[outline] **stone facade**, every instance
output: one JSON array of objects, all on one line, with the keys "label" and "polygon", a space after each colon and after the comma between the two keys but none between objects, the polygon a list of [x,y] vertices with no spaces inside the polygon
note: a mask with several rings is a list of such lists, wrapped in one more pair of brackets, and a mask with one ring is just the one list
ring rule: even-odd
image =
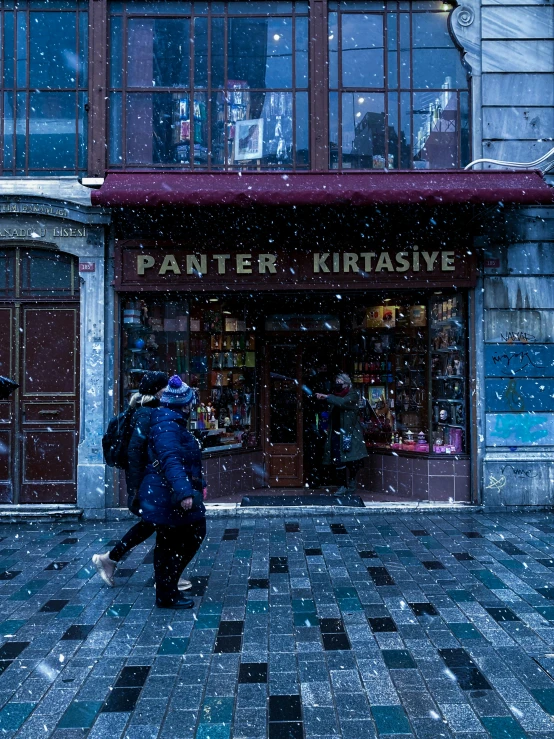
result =
[{"label": "stone facade", "polygon": [[[473,364],[475,368],[473,470],[464,469],[464,490],[459,495],[467,500],[467,480],[472,474],[473,498],[493,507],[554,504],[554,207],[514,208],[505,213],[501,205],[491,213],[489,232],[475,245],[484,257],[484,268],[471,302]],[[554,116],[554,5],[548,0],[462,0],[451,14],[451,29],[471,74],[472,156],[520,162],[532,161],[545,154],[553,146]],[[90,191],[71,177],[34,179],[8,178],[0,181],[0,206],[12,203],[41,206],[37,211],[5,208],[0,214],[1,228],[49,229],[48,245],[94,264],[95,270],[81,273],[81,419],[78,458],[78,503],[89,517],[104,517],[106,509],[115,505],[113,481],[103,465],[100,439],[113,406],[111,390],[114,382],[113,297],[110,260],[106,258],[105,237],[109,215],[90,206]],[[416,473],[412,460],[405,470],[398,461],[381,462],[379,469],[368,468],[366,483],[371,489],[392,476],[398,481]],[[445,470],[433,473],[435,462],[429,461],[422,472],[435,486]],[[227,480],[234,492],[244,459],[239,458]],[[87,225],[87,236],[64,235],[63,227]],[[223,475],[220,460],[207,460],[211,477]],[[56,214],[56,208],[64,210],[65,215]]]}]

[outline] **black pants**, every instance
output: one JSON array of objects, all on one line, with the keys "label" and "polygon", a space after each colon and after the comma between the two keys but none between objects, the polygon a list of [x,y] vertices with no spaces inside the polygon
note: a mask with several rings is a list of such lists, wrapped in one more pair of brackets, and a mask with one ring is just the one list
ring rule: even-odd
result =
[{"label": "black pants", "polygon": [[206,523],[205,518],[190,524],[176,527],[156,525],[156,544],[154,552],[154,569],[156,585],[156,599],[164,603],[171,603],[176,601],[179,596],[178,581],[183,571],[199,549],[206,534]]},{"label": "black pants", "polygon": [[350,481],[355,480],[359,471],[364,465],[364,459],[363,459],[346,462],[336,468],[339,481],[342,486],[347,486]]},{"label": "black pants", "polygon": [[141,519],[139,522],[129,529],[125,535],[121,538],[110,552],[109,556],[112,561],[119,562],[125,554],[138,545],[142,543],[155,533],[155,525]]}]

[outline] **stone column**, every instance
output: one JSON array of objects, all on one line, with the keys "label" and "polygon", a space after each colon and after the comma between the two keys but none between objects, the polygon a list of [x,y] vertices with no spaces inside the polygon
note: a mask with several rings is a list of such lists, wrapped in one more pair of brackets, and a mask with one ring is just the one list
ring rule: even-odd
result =
[{"label": "stone column", "polygon": [[78,448],[77,484],[78,495],[77,502],[79,507],[84,508],[86,518],[104,518],[106,505],[105,468],[103,460],[101,440],[105,425],[105,362],[104,339],[105,330],[104,321],[104,254],[100,256],[81,257],[95,266],[95,271],[80,274],[81,292],[81,335],[80,339],[81,379],[80,393],[81,399],[80,438]]}]

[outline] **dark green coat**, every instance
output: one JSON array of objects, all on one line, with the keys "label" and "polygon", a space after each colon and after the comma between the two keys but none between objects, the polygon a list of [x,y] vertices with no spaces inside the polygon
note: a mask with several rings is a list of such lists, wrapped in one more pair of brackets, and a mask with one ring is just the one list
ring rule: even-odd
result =
[{"label": "dark green coat", "polygon": [[[340,425],[341,433],[340,437],[341,461],[349,462],[362,459],[368,456],[359,420],[359,395],[355,389],[351,388],[346,396],[340,397],[332,394],[327,396],[327,402],[330,408],[329,428],[325,445],[324,464],[328,465],[332,464],[331,440],[333,430],[332,425],[332,411],[337,405],[340,409]],[[349,452],[343,452],[343,435],[352,435],[351,448]]]}]

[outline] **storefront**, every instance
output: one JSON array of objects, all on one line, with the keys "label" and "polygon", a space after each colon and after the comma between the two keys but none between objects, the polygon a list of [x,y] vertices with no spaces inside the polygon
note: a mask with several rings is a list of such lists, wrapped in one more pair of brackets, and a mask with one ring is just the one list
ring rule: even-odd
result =
[{"label": "storefront", "polygon": [[[468,321],[477,267],[469,232],[447,236],[456,218],[436,230],[416,225],[409,215],[399,222],[391,212],[385,219],[376,212],[342,214],[330,211],[297,215],[298,228],[291,229],[289,213],[271,217],[271,228],[260,214],[248,214],[249,229],[237,232],[246,215],[220,216],[222,227],[215,235],[208,216],[144,219],[144,227],[129,217],[119,222],[118,231],[143,233],[115,241],[115,285],[119,301],[120,403],[127,401],[147,368],[177,373],[196,389],[197,399],[189,424],[203,444],[211,498],[262,488],[331,488],[334,482],[329,470],[320,465],[327,408],[313,394],[327,390],[336,370],[348,372],[367,405],[361,416],[369,458],[360,477],[361,489],[393,499],[470,501],[471,406],[469,385],[471,336]],[[166,236],[157,240],[143,237],[158,224]],[[340,228],[348,217],[350,228]]]}]

